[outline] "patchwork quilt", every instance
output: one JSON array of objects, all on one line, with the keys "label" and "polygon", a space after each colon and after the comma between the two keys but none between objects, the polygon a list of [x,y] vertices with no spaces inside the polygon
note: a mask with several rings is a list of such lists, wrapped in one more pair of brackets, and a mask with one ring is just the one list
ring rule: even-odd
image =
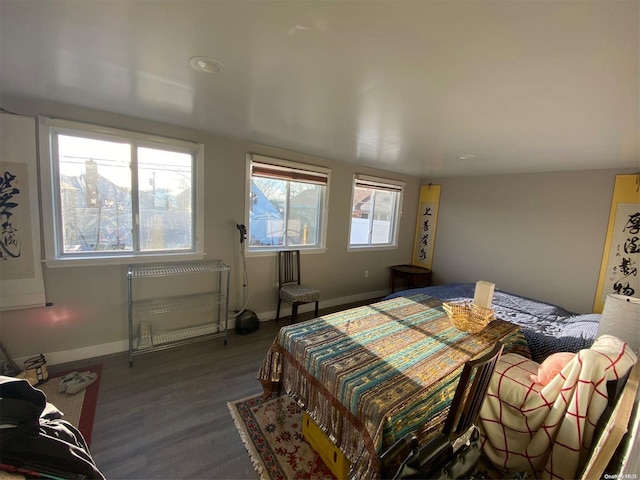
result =
[{"label": "patchwork quilt", "polygon": [[[495,289],[492,302],[496,317],[518,325],[521,327],[527,341],[533,360],[540,363],[550,354],[558,352],[571,352],[576,353],[581,350],[589,348],[595,340],[601,316],[600,314],[581,314],[569,311],[559,306]],[[444,285],[440,285],[396,292],[385,298],[393,298],[419,292],[450,302],[473,301],[476,283],[451,283]]]},{"label": "patchwork quilt", "polygon": [[282,328],[260,368],[258,378],[264,385],[276,386],[295,398],[352,463],[349,478],[365,479],[379,477],[378,455],[404,435],[413,431],[423,438],[440,430],[449,408],[464,363],[491,350],[497,341],[503,342],[505,350],[528,356],[528,349],[520,327],[505,321],[495,320],[476,335],[454,328],[442,307],[442,301],[421,293],[417,293],[328,315]]}]

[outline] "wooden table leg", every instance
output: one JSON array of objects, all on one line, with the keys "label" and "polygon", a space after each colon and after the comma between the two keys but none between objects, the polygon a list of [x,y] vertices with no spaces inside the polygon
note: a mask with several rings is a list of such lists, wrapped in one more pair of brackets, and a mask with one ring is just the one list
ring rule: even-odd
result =
[{"label": "wooden table leg", "polygon": [[271,397],[273,393],[280,393],[280,382],[276,382],[267,380],[260,380],[263,387],[263,392],[262,401],[266,401]]}]

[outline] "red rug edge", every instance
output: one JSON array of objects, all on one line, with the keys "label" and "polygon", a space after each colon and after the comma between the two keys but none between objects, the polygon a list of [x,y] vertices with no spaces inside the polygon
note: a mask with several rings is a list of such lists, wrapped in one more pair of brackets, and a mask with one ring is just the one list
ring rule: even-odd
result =
[{"label": "red rug edge", "polygon": [[[92,435],[100,383],[102,372],[102,364],[98,364],[76,369],[77,370],[94,372],[98,374],[98,379],[86,388],[82,409],[80,416],[78,428],[82,434],[88,446],[90,447]],[[49,380],[63,376],[74,370],[65,370],[67,371],[56,372],[49,377]]]}]

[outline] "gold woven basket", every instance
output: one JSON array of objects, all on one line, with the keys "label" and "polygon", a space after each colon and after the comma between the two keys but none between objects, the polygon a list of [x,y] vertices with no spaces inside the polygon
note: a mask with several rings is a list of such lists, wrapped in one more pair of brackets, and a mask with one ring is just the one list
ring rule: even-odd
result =
[{"label": "gold woven basket", "polygon": [[476,305],[471,302],[443,302],[443,307],[454,327],[460,330],[472,333],[480,332],[494,317],[495,309],[481,307]]}]

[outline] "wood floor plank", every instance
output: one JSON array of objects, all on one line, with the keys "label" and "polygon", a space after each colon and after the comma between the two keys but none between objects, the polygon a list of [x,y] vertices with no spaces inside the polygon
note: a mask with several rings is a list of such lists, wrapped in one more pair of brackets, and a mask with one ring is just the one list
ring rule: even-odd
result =
[{"label": "wood floor plank", "polygon": [[[258,331],[241,336],[230,330],[227,346],[218,338],[135,357],[133,367],[129,367],[128,356],[126,352],[51,367],[51,372],[80,368],[98,363],[103,365],[93,432],[91,450],[96,463],[108,480],[129,479],[254,479],[258,478],[228,410],[227,403],[262,392],[256,377],[259,366],[281,327],[290,324],[287,317],[277,322],[262,322]],[[320,315],[369,302],[321,310]],[[300,314],[300,321],[310,318],[310,314]]]}]

